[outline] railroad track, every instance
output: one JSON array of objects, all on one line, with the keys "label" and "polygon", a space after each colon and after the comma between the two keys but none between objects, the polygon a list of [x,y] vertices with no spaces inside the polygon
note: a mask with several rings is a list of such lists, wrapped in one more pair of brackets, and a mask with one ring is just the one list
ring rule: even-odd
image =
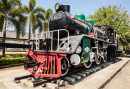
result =
[{"label": "railroad track", "polygon": [[35,77],[31,76],[33,75],[28,75],[15,78],[15,82],[17,83],[21,83],[19,82],[24,79],[28,80],[28,82],[32,82],[33,86],[31,87],[36,87],[41,85],[45,87],[46,87],[46,84],[49,83],[55,84],[59,87],[66,86],[68,84],[72,85],[77,83],[81,81],[88,76],[108,66],[111,64],[115,63],[121,60],[122,59],[117,58],[116,60],[110,60],[105,63],[103,63],[99,65],[93,65],[91,68],[87,69],[83,67],[79,67],[77,71],[77,68],[72,70],[71,68],[69,72],[67,75],[66,75],[59,78],[51,78]]}]

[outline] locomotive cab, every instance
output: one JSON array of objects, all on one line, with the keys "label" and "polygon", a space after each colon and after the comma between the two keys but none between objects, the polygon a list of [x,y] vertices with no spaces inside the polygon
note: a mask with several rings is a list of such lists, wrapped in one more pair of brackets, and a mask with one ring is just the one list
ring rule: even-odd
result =
[{"label": "locomotive cab", "polygon": [[117,31],[113,28],[107,25],[103,25],[102,27],[104,27],[105,32],[105,36],[108,37],[110,43],[111,42],[113,44],[118,43],[116,42],[117,40]]},{"label": "locomotive cab", "polygon": [[108,26],[107,31],[108,35],[107,33],[109,40],[110,38],[110,42],[114,43],[113,44],[117,43],[117,31],[114,29],[110,27],[109,28]]},{"label": "locomotive cab", "polygon": [[114,30],[110,27],[108,27],[107,30],[107,34],[110,42],[114,43]]},{"label": "locomotive cab", "polygon": [[109,26],[105,25],[106,29],[106,34],[108,37],[110,43],[108,45],[108,49],[107,47],[108,51],[107,49],[108,57],[108,58],[112,60],[114,57],[115,59],[118,53],[117,49],[118,51],[118,44],[117,44],[119,39],[118,39],[117,35],[117,31],[113,28]]}]

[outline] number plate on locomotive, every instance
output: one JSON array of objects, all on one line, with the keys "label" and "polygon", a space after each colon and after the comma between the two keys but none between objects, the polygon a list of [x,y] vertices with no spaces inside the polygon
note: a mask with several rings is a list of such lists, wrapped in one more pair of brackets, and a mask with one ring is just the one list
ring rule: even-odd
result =
[{"label": "number plate on locomotive", "polygon": [[61,19],[61,15],[56,15],[52,16],[50,20],[53,21],[53,20],[57,20]]}]

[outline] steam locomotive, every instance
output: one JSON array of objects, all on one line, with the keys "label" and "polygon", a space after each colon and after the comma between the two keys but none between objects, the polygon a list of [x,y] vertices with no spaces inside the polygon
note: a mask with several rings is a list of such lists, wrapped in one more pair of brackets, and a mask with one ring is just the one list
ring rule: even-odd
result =
[{"label": "steam locomotive", "polygon": [[55,6],[56,13],[54,13],[51,17],[49,21],[49,31],[40,34],[35,36],[37,38],[29,40],[32,41],[32,48],[27,51],[27,61],[24,62],[24,68],[28,70],[33,76],[49,77],[56,78],[66,75],[71,67],[73,66],[74,67],[85,66],[86,68],[90,68],[93,63],[96,63],[98,66],[102,61],[107,63],[107,59],[109,59],[113,60],[117,57],[118,53],[118,38],[117,31],[113,28],[107,25],[99,26],[94,25],[94,21],[91,19],[85,19],[85,15],[83,14],[76,14],[75,16],[70,13],[70,6],[66,4],[61,4],[57,3]]}]

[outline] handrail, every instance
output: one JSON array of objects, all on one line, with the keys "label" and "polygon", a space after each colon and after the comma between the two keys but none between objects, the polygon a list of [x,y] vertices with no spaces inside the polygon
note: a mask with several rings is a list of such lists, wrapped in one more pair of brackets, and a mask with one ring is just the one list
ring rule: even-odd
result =
[{"label": "handrail", "polygon": [[[53,34],[54,32],[58,32],[58,36],[57,47],[57,51],[59,51],[59,45],[60,47],[59,42],[60,37],[59,34],[60,36],[60,31],[66,31],[68,33],[68,37],[67,41],[68,39],[67,47],[67,51],[69,51],[69,31],[65,29],[60,29],[51,31],[44,32],[39,34],[40,35],[38,39],[38,34],[33,34],[32,35],[32,41],[34,39],[34,35],[35,35],[36,39],[35,38],[36,42],[36,50],[39,50],[39,45],[38,40],[40,39],[51,38],[51,51],[53,51]],[[44,35],[43,36],[43,34],[44,34]]]},{"label": "handrail", "polygon": [[[60,31],[66,31],[68,34],[68,44],[67,51],[69,51],[69,31],[65,29],[57,29],[59,30],[47,31],[48,32],[52,32],[53,35],[53,32],[58,32],[58,38],[57,47],[58,47],[57,51],[59,51],[59,35]],[[51,44],[52,46],[52,43]]]}]

